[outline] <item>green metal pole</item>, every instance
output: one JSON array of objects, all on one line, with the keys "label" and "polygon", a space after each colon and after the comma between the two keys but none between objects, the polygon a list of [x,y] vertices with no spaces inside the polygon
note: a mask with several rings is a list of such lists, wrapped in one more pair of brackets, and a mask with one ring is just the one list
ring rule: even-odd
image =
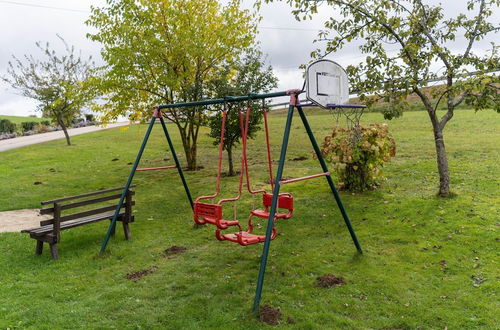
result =
[{"label": "green metal pole", "polygon": [[160,121],[167,140],[172,154],[174,159],[175,164],[182,182],[187,196],[190,203],[192,209],[194,209],[194,206],[192,197],[188,186],[183,173],[179,160],[175,151],[174,146],[171,139],[167,129],[167,127],[164,121],[163,117],[160,117]]},{"label": "green metal pole", "polygon": [[[329,174],[326,178],[337,203],[350,234],[358,252],[362,254],[362,250],[355,233],[344,207],[339,194],[336,188],[330,175]],[[323,172],[329,172],[325,161],[323,157],[320,149],[314,136],[304,112],[303,111],[301,106],[298,106],[297,109],[306,130],[315,152],[318,159],[322,168]]]},{"label": "green metal pole", "polygon": [[219,99],[213,99],[196,101],[190,102],[161,105],[157,106],[159,110],[164,109],[169,109],[181,107],[197,106],[204,105],[222,104],[226,102],[241,102],[249,100],[253,100],[270,98],[290,95],[293,91],[294,94],[299,94],[303,92],[302,90],[291,90],[287,91],[276,92],[263,94],[251,94],[244,96],[230,96]]},{"label": "green metal pole", "polygon": [[261,258],[261,262],[259,271],[255,297],[254,302],[253,309],[254,313],[258,309],[260,302],[264,279],[271,239],[275,213],[277,209],[278,199],[280,188],[279,182],[281,181],[286,157],[286,153],[290,132],[294,109],[294,105],[290,104],[286,123],[283,138],[280,157],[274,188],[272,201],[266,231],[266,239],[264,243],[263,252]]},{"label": "green metal pole", "polygon": [[109,240],[116,225],[117,218],[122,205],[125,199],[127,191],[129,190],[131,184],[137,168],[150,135],[154,124],[157,117],[153,117],[150,122],[143,141],[134,163],[123,192],[120,199],[111,222],[108,228],[108,230],[100,250],[100,253],[104,253]]}]

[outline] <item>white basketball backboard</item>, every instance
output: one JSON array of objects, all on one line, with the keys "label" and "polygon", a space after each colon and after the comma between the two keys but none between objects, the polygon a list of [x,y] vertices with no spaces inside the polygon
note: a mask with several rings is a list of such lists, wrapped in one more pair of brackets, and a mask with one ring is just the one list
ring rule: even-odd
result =
[{"label": "white basketball backboard", "polygon": [[349,98],[349,90],[347,72],[338,64],[330,60],[322,59],[310,64],[306,70],[306,95],[307,99],[323,107],[327,107],[327,104],[335,104],[339,105],[348,103]]}]

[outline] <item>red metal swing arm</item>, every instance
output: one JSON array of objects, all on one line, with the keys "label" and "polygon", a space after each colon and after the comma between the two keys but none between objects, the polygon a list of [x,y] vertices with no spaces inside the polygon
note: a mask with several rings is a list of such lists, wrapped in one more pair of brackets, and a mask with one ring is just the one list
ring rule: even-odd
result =
[{"label": "red metal swing arm", "polygon": [[295,182],[306,180],[318,177],[327,176],[331,175],[330,174],[330,172],[323,172],[325,173],[321,173],[313,175],[296,178],[285,180],[283,180],[279,181],[279,184],[282,185]]},{"label": "red metal swing arm", "polygon": [[174,165],[170,165],[168,166],[153,167],[149,168],[139,168],[135,170],[139,172],[144,171],[162,170],[164,169],[173,169],[177,167]]},{"label": "red metal swing arm", "polygon": [[[239,183],[238,194],[236,197],[230,198],[221,199],[218,203],[219,204],[236,201],[240,199],[242,194],[243,180],[243,174],[245,170],[246,159],[246,155],[243,148],[241,164],[241,167]],[[238,110],[240,125],[240,130],[242,134],[242,140],[244,141],[246,138],[246,131],[244,128],[242,111],[239,108]]]},{"label": "red metal swing arm", "polygon": [[201,200],[214,198],[218,196],[220,192],[220,186],[221,176],[222,164],[223,148],[224,142],[225,128],[227,113],[226,105],[224,104],[222,115],[221,133],[219,149],[218,170],[218,172],[216,182],[216,191],[214,194],[205,196],[201,196],[197,198],[196,198],[195,202],[199,202]]},{"label": "red metal swing arm", "polygon": [[[247,189],[249,193],[254,194],[267,192],[263,189],[253,191],[251,188],[250,178],[249,171],[247,153],[247,147],[248,133],[251,110],[251,106],[247,106],[246,110],[245,123],[245,127],[243,131],[242,129],[242,152],[245,163],[245,172],[247,184]],[[268,152],[269,150],[269,145],[268,147]]]},{"label": "red metal swing arm", "polygon": [[271,191],[274,191],[274,186],[273,173],[272,164],[271,151],[269,135],[269,131],[267,117],[267,112],[265,106],[265,100],[264,98],[262,102],[263,104],[262,109],[263,113],[265,129],[266,144],[267,150],[268,163],[269,171],[270,177],[269,175],[271,187]]}]

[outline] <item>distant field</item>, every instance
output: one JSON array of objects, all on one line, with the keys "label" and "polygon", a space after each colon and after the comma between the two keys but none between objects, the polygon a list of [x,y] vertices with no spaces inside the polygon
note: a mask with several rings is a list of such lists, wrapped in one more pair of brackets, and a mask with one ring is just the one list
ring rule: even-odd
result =
[{"label": "distant field", "polygon": [[0,115],[0,120],[5,119],[7,119],[16,124],[19,124],[23,122],[27,122],[31,121],[40,122],[48,119],[44,118],[30,117],[14,116]]}]

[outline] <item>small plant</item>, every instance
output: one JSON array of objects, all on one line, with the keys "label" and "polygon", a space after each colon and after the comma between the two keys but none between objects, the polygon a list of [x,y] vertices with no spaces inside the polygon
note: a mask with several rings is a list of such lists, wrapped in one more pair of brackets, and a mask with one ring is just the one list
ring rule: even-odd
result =
[{"label": "small plant", "polygon": [[380,179],[383,178],[380,168],[393,157],[395,156],[396,146],[394,139],[389,135],[388,126],[384,124],[372,123],[367,128],[359,125],[350,129],[347,129],[336,126],[333,129],[332,135],[326,136],[322,145],[322,152],[326,161],[333,163],[334,168],[340,180],[339,185],[342,189],[352,191],[362,191],[376,188],[380,183]]},{"label": "small plant", "polygon": [[0,133],[12,133],[16,132],[17,127],[16,124],[7,119],[4,119],[0,120]]},{"label": "small plant", "polygon": [[39,124],[36,122],[33,121],[29,122],[23,122],[21,123],[22,131],[25,132],[30,131],[34,131],[35,127]]},{"label": "small plant", "polygon": [[87,114],[83,115],[85,116],[85,121],[90,122],[94,122],[95,120],[95,116],[92,114]]},{"label": "small plant", "polygon": [[0,133],[0,140],[8,139],[17,137],[17,133],[15,132],[11,133]]},{"label": "small plant", "polygon": [[48,120],[44,120],[40,122],[41,125],[49,127],[47,126],[51,126],[51,122]]},{"label": "small plant", "polygon": [[36,134],[49,132],[51,131],[50,126],[46,126],[46,125],[40,123],[40,124],[36,126],[35,131],[34,131]]}]

